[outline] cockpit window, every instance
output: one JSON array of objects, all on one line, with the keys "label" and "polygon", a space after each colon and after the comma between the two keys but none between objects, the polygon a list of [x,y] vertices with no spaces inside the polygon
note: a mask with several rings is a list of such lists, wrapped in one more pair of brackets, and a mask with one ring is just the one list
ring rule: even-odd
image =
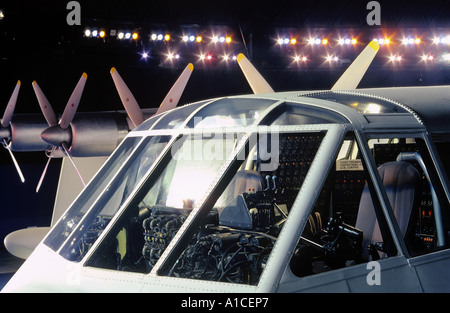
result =
[{"label": "cockpit window", "polygon": [[188,105],[172,110],[166,114],[154,125],[152,129],[174,129],[180,127],[185,121],[191,113],[202,105],[206,104],[209,101],[198,102],[190,105]]},{"label": "cockpit window", "polygon": [[123,214],[87,263],[96,267],[142,272],[149,272],[157,262],[177,231],[195,207],[200,205],[208,191],[223,171],[223,167],[235,154],[235,147],[242,138],[239,134],[195,134],[183,136],[176,141],[162,161],[160,171],[152,173],[126,208]]},{"label": "cockpit window", "polygon": [[46,239],[45,239],[44,243],[55,251],[59,249],[60,245],[66,240],[69,234],[68,230],[74,229],[80,218],[75,219],[74,217],[84,215],[92,205],[118,170],[128,158],[141,140],[141,137],[130,137],[125,139],[115,152],[108,160],[97,175],[93,179],[72,205],[70,209],[65,213]]},{"label": "cockpit window", "polygon": [[[265,267],[271,252],[287,218],[323,138],[325,133],[282,133],[274,140],[273,136],[259,136],[256,146],[250,148],[246,158],[228,179],[224,179],[219,185],[223,185],[222,191],[215,202],[203,207],[203,219],[198,228],[186,232],[184,244],[175,249],[173,254],[160,270],[160,275],[204,280],[256,285]],[[265,152],[260,147],[269,146],[277,151],[278,163],[271,167],[261,159]],[[271,143],[265,143],[268,139]]]},{"label": "cockpit window", "polygon": [[[255,133],[247,139],[239,134],[191,135],[182,137],[172,148],[175,153],[166,156],[161,162],[161,170],[151,174],[114,224],[87,262],[88,266],[145,273],[150,273],[174,238],[182,228],[181,238],[175,242],[176,248],[170,251],[168,257],[159,268],[158,274],[166,276],[256,285],[274,245],[326,132],[317,131],[302,133]],[[188,218],[190,222],[187,226],[183,225]],[[200,149],[201,155],[195,155]]]},{"label": "cockpit window", "polygon": [[228,98],[224,99],[218,100],[201,109],[188,123],[187,128],[206,128],[229,127],[243,127],[251,125],[258,119],[263,111],[276,102],[275,100],[260,99],[232,98]]},{"label": "cockpit window", "polygon": [[62,248],[60,254],[69,260],[78,261],[82,258],[105,228],[115,214],[157,159],[161,152],[170,140],[170,136],[158,136],[156,137],[149,137],[144,140],[135,153],[128,157],[136,145],[136,139],[131,137],[129,142],[122,146],[96,177],[96,181],[88,187],[56,226],[47,240],[54,248],[58,247],[51,239],[56,238],[58,243],[68,239],[67,243]]},{"label": "cockpit window", "polygon": [[301,277],[327,272],[352,266],[370,261],[397,255],[397,250],[393,241],[392,236],[383,217],[381,206],[375,191],[359,146],[353,135],[349,134],[343,143],[336,159],[321,190],[291,259],[289,269],[295,275]]}]

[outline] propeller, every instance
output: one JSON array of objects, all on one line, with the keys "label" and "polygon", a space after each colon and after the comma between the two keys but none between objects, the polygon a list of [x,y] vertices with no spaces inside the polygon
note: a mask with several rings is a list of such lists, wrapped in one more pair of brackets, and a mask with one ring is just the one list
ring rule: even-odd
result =
[{"label": "propeller", "polygon": [[252,89],[255,94],[274,93],[274,90],[272,88],[263,77],[252,64],[245,56],[244,54],[240,53],[237,57],[237,61],[243,72]]},{"label": "propeller", "polygon": [[112,78],[117,89],[121,100],[124,106],[127,113],[135,127],[141,124],[145,119],[140,107],[132,93],[125,83],[124,81],[115,68],[113,67],[110,71]]},{"label": "propeller", "polygon": [[189,63],[183,71],[162,102],[159,107],[156,113],[157,114],[163,113],[176,107],[186,86],[189,79],[193,71],[194,67],[192,63]]},{"label": "propeller", "polygon": [[16,159],[15,158],[12,152],[9,141],[11,137],[11,133],[10,124],[14,111],[16,105],[21,84],[20,79],[16,85],[14,89],[10,99],[5,110],[2,120],[1,119],[0,135],[2,142],[2,144],[6,150],[8,150],[19,176],[22,182],[25,182],[25,179]]},{"label": "propeller", "polygon": [[[140,107],[135,98],[116,69],[113,67],[110,72],[118,93],[127,113],[135,127],[141,124],[145,119]],[[194,67],[192,63],[189,63],[183,71],[162,102],[157,110],[156,114],[162,113],[176,107],[186,86]]]},{"label": "propeller", "polygon": [[33,88],[44,116],[49,126],[48,128],[41,133],[41,139],[53,146],[48,157],[47,163],[42,174],[35,192],[38,192],[39,190],[45,175],[49,164],[54,155],[57,148],[64,152],[71,162],[79,176],[82,183],[85,185],[84,181],[73,160],[69,151],[69,147],[72,141],[72,132],[69,127],[76,113],[84,88],[87,78],[87,74],[83,73],[67,103],[63,113],[59,121],[48,100],[35,80],[33,83]]},{"label": "propeller", "polygon": [[[375,41],[371,41],[352,63],[331,89],[332,90],[352,90],[356,88],[379,50],[379,44]],[[240,53],[237,58],[238,63],[252,89],[255,94],[272,93],[274,92],[268,83],[245,56],[244,54]]]},{"label": "propeller", "polygon": [[377,53],[380,47],[378,43],[374,41],[371,41],[352,63],[331,89],[332,90],[352,90],[356,89],[358,85]]}]

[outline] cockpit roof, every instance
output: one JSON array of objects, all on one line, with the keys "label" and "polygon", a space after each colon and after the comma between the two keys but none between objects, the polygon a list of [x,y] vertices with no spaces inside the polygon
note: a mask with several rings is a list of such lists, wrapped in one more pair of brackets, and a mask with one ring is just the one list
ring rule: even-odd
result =
[{"label": "cockpit roof", "polygon": [[[400,88],[362,89],[354,91],[315,91],[289,92],[259,95],[250,95],[218,98],[194,103],[180,107],[160,115],[154,116],[135,129],[135,131],[157,130],[181,128],[207,128],[244,127],[254,125],[287,125],[335,123],[352,124],[359,128],[366,129],[393,127],[423,128],[425,124],[429,131],[433,133],[441,133],[450,132],[450,85],[440,87]],[[431,89],[424,93],[423,88]]]}]

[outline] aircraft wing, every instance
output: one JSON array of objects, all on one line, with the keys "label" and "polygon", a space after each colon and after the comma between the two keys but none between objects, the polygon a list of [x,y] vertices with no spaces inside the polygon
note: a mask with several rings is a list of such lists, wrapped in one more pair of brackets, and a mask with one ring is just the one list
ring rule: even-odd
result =
[{"label": "aircraft wing", "polygon": [[255,94],[274,93],[274,91],[264,78],[262,76],[245,56],[244,54],[240,53],[237,57],[237,61],[243,72],[252,89]]},{"label": "aircraft wing", "polygon": [[379,45],[376,41],[371,41],[368,45],[358,56],[347,69],[331,89],[332,90],[351,90],[356,89],[363,76],[367,70],[379,49]]},{"label": "aircraft wing", "polygon": [[157,114],[170,110],[176,107],[186,86],[194,67],[192,63],[189,63],[177,80],[168,93],[165,98],[160,105],[156,113]]}]

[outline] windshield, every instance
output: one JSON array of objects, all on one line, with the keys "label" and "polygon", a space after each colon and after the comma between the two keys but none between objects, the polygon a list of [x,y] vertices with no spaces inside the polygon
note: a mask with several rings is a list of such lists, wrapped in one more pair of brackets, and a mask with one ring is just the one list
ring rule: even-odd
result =
[{"label": "windshield", "polygon": [[[256,285],[270,254],[326,132],[315,131],[281,134],[277,132],[253,133],[247,137],[239,133],[184,135],[171,147],[171,152],[159,163],[160,167],[149,175],[137,193],[124,209],[85,265],[102,268],[147,273],[156,268],[158,275]],[[162,257],[165,253],[170,253],[166,259]],[[163,264],[157,265],[161,259]],[[168,250],[169,245],[175,246]]]},{"label": "windshield", "polygon": [[[214,184],[224,167],[235,154],[236,146],[243,137],[237,134],[225,135],[194,134],[181,136],[173,145],[170,150],[164,157],[156,170],[149,175],[134,198],[130,201],[119,221],[102,244],[100,257],[92,257],[95,266],[108,268],[147,272],[153,267],[178,229],[195,207],[202,203],[207,192]],[[117,251],[117,256],[109,254],[112,250]]]}]

